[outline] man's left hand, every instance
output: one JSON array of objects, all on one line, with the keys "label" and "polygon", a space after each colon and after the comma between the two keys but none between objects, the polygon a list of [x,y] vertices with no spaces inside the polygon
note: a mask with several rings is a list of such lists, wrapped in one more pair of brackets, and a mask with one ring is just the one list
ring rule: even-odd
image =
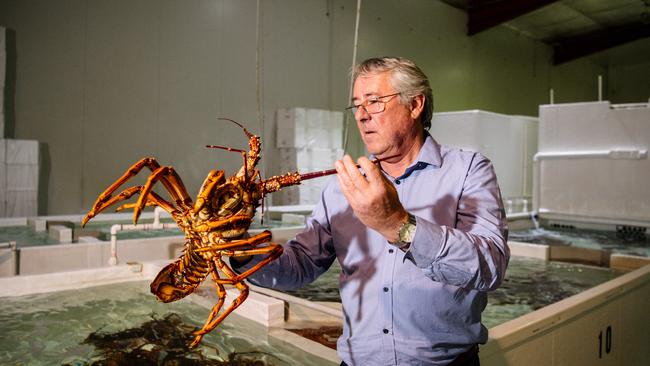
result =
[{"label": "man's left hand", "polygon": [[357,217],[368,227],[378,232],[390,242],[395,242],[398,238],[397,232],[402,224],[408,220],[408,214],[400,202],[396,189],[381,172],[378,166],[365,157],[358,158],[358,163],[365,173],[365,177],[348,154],[343,159],[335,162],[339,183],[342,191]]}]

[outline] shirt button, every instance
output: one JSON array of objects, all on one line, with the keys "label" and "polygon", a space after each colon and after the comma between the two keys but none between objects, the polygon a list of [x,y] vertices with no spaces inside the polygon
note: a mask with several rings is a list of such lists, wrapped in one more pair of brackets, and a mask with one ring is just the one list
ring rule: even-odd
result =
[{"label": "shirt button", "polygon": [[389,332],[389,330],[387,329],[383,329],[383,333],[386,334],[390,333]]},{"label": "shirt button", "polygon": [[396,178],[395,183],[399,185],[401,182],[398,178],[397,180]]},{"label": "shirt button", "polygon": [[383,290],[384,292],[388,292],[389,290],[389,288],[388,287],[384,287]]},{"label": "shirt button", "polygon": [[394,249],[389,249],[389,253],[393,253],[394,251]]}]

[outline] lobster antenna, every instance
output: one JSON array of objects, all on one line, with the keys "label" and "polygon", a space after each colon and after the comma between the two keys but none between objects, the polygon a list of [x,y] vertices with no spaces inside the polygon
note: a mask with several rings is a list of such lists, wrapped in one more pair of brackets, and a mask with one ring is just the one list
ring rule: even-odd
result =
[{"label": "lobster antenna", "polygon": [[228,121],[235,124],[241,128],[243,129],[246,134],[247,135],[251,134],[250,133],[242,124],[236,121],[229,118],[223,117],[219,117],[216,119]]},{"label": "lobster antenna", "polygon": [[247,155],[245,150],[227,147],[219,145],[207,145],[204,147],[209,148],[213,148],[225,150],[233,152],[238,152],[242,155],[244,163],[244,169],[245,177],[247,177]]},{"label": "lobster antenna", "polygon": [[[244,168],[244,175],[246,179],[248,177],[247,162],[247,152],[244,150],[232,148],[225,147],[217,145],[206,145],[206,147],[211,148],[218,148],[230,151],[240,152],[243,156]],[[216,119],[228,121],[240,127],[244,132],[249,139],[252,135],[242,124],[232,119],[224,117],[219,117]]]}]

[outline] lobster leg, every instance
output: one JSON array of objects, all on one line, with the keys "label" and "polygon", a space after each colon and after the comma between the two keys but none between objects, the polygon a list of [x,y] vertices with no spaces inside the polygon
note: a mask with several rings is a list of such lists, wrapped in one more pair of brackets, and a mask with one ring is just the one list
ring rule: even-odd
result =
[{"label": "lobster leg", "polygon": [[193,208],[193,213],[196,214],[201,210],[207,201],[210,194],[216,185],[222,182],[224,178],[224,171],[219,171],[211,170],[203,183],[201,187]]},{"label": "lobster leg", "polygon": [[[201,330],[194,332],[197,336],[190,346],[191,347],[199,343],[203,336],[213,330],[217,326],[231,313],[245,301],[249,293],[249,288],[245,283],[238,281],[233,283],[240,293],[240,295],[232,301],[230,305],[220,314],[214,319],[219,310],[217,307],[218,304],[214,306],[208,319],[208,320]],[[237,276],[220,258],[216,258],[217,265],[223,272],[227,276],[232,278]],[[225,280],[223,279],[214,279],[218,289]]]},{"label": "lobster leg", "polygon": [[117,195],[113,197],[108,196],[103,200],[98,200],[92,210],[83,218],[82,223],[81,222],[83,228],[89,220],[96,215],[108,207],[118,202],[128,199],[137,193],[141,191],[142,186],[134,186],[126,189]]},{"label": "lobster leg", "polygon": [[[222,255],[233,257],[267,254],[268,256],[247,270],[242,273],[229,278],[230,279],[220,279],[219,282],[226,284],[233,284],[235,285],[248,277],[252,274],[256,272],[264,266],[277,258],[282,254],[284,248],[280,245],[271,243],[267,246],[259,248],[232,251],[230,250],[223,250]],[[226,263],[220,262],[223,264],[218,267],[224,273],[230,272],[234,274],[234,272]]]},{"label": "lobster leg", "polygon": [[[110,205],[105,203],[111,199],[113,193],[123,184],[128,180],[136,175],[145,167],[146,167],[153,172],[159,169],[160,165],[156,159],[147,157],[140,160],[127,169],[125,173],[99,195],[91,209],[82,221],[82,226],[95,216],[102,210]],[[182,183],[175,188],[174,184],[169,179],[163,179],[162,182],[165,187],[170,193],[174,200],[183,202],[190,201],[189,196]]]},{"label": "lobster leg", "polygon": [[204,232],[211,231],[217,229],[222,229],[228,226],[237,227],[248,227],[252,220],[249,216],[243,215],[237,215],[221,220],[217,220],[207,221],[204,223],[195,227],[196,232]]},{"label": "lobster leg", "polygon": [[155,170],[149,177],[141,192],[140,196],[134,209],[134,223],[136,223],[141,213],[142,208],[145,206],[147,197],[153,188],[153,184],[159,180],[163,182],[166,187],[171,186],[168,189],[170,193],[177,203],[183,210],[187,209],[192,205],[192,201],[188,194],[184,185],[181,179],[172,167],[165,166]]},{"label": "lobster leg", "polygon": [[[225,301],[226,295],[226,291],[223,285],[217,281],[219,277],[216,271],[213,266],[211,271],[211,275],[216,288],[216,292],[218,297],[218,301],[213,307],[204,325],[200,331],[195,332],[196,336],[192,343],[191,343],[189,347],[192,348],[200,343],[204,335],[214,329],[218,323],[210,328],[211,323],[222,307]],[[224,319],[222,318],[219,323]]]},{"label": "lobster leg", "polygon": [[[172,203],[168,202],[153,191],[151,191],[147,200],[146,206],[159,206],[163,208],[174,217],[174,216],[180,212],[174,207]],[[125,209],[134,208],[138,203],[129,203],[118,207],[115,211],[120,211]]]},{"label": "lobster leg", "polygon": [[235,248],[245,246],[254,246],[254,245],[270,241],[272,237],[271,232],[267,230],[263,231],[263,232],[249,238],[228,242],[225,244],[221,244],[211,245],[207,247],[200,248],[195,250],[195,252],[215,252],[215,254],[220,251],[227,249]]}]

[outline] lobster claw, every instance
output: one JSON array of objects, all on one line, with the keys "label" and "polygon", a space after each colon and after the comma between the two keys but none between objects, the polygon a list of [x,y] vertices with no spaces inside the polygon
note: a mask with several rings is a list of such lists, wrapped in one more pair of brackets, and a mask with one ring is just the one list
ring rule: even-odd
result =
[{"label": "lobster claw", "polygon": [[167,303],[175,301],[183,298],[191,293],[195,290],[195,286],[187,285],[183,286],[183,281],[179,278],[180,270],[177,262],[173,262],[164,267],[150,284],[150,290],[160,301]]}]

